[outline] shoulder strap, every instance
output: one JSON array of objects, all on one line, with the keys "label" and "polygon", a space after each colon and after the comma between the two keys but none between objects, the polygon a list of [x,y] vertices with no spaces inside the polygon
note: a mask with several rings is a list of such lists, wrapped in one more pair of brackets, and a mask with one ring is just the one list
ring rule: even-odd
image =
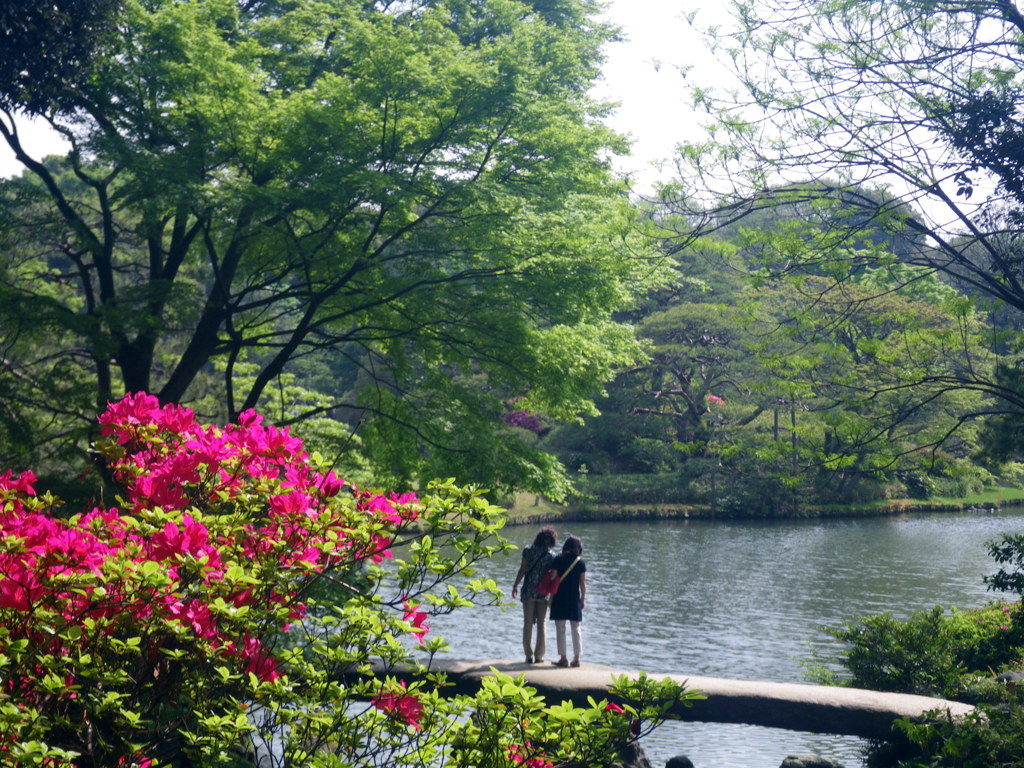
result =
[{"label": "shoulder strap", "polygon": [[559,581],[564,580],[565,578],[574,567],[579,562],[580,558],[578,555],[573,562],[569,566],[561,575]]}]

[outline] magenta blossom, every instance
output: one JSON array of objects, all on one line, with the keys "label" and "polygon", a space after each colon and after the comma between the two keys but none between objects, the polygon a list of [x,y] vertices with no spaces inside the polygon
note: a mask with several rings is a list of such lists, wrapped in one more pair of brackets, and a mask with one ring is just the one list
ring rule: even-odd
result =
[{"label": "magenta blossom", "polygon": [[420,721],[423,711],[423,705],[415,695],[405,692],[405,682],[400,682],[401,692],[392,692],[382,693],[370,700],[372,704],[392,718],[410,725],[417,731],[423,729]]},{"label": "magenta blossom", "polygon": [[553,768],[553,763],[539,756],[531,755],[532,745],[528,740],[523,746],[513,744],[508,746],[507,751],[508,757],[514,764],[526,766],[526,768]]},{"label": "magenta blossom", "polygon": [[429,627],[425,623],[428,616],[426,612],[420,610],[408,600],[404,601],[404,609],[403,620],[411,624],[413,628],[412,631],[415,635],[418,643],[422,644],[426,635],[429,631]]},{"label": "magenta blossom", "polygon": [[541,433],[546,427],[541,419],[537,414],[524,410],[518,410],[502,414],[502,421],[507,425],[524,429],[536,433]]}]

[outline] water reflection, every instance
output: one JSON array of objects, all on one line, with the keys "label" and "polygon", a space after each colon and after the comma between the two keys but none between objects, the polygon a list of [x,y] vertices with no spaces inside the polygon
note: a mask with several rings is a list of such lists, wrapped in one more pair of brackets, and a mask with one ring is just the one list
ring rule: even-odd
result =
[{"label": "water reflection", "polygon": [[[818,628],[858,616],[890,611],[900,617],[933,605],[975,607],[992,598],[981,578],[996,569],[984,544],[1004,533],[1024,533],[1024,509],[982,515],[954,514],[847,520],[766,522],[652,521],[617,523],[576,523],[559,528],[560,538],[570,532],[583,537],[588,568],[588,603],[584,619],[584,660],[646,671],[804,683],[803,662],[813,650],[825,655],[835,654],[836,645]],[[661,764],[673,754],[688,753],[698,768],[776,768],[787,754],[822,754],[858,766],[861,741],[848,737],[820,736],[746,726],[675,723],[646,745],[653,763]],[[432,629],[450,640],[452,658],[520,658],[520,614],[517,606],[505,612],[498,608],[472,609],[436,619]],[[482,569],[510,593],[519,553],[485,562]],[[535,532],[534,527],[516,527],[505,532],[520,547],[529,544]]]}]

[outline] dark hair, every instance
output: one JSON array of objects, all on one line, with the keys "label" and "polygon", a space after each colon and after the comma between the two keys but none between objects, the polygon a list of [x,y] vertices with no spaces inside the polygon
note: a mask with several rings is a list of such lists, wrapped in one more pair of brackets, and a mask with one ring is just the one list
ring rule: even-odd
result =
[{"label": "dark hair", "polygon": [[583,546],[582,541],[578,536],[572,535],[568,535],[563,543],[562,552],[565,554],[571,554],[579,557],[583,551]]},{"label": "dark hair", "polygon": [[545,547],[549,548],[555,546],[557,539],[557,535],[554,528],[549,525],[541,528],[538,532],[534,540],[533,545],[537,547]]}]

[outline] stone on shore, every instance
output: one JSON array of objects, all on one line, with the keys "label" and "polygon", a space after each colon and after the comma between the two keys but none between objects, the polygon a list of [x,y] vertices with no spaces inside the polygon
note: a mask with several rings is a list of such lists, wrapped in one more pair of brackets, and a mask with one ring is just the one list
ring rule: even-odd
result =
[{"label": "stone on shore", "polygon": [[780,767],[781,768],[844,768],[843,764],[833,760],[816,755],[804,755],[802,756],[789,756],[785,758]]},{"label": "stone on shore", "polygon": [[653,768],[642,747],[639,743],[634,741],[627,744],[619,750],[619,756],[622,762],[622,768]]}]

